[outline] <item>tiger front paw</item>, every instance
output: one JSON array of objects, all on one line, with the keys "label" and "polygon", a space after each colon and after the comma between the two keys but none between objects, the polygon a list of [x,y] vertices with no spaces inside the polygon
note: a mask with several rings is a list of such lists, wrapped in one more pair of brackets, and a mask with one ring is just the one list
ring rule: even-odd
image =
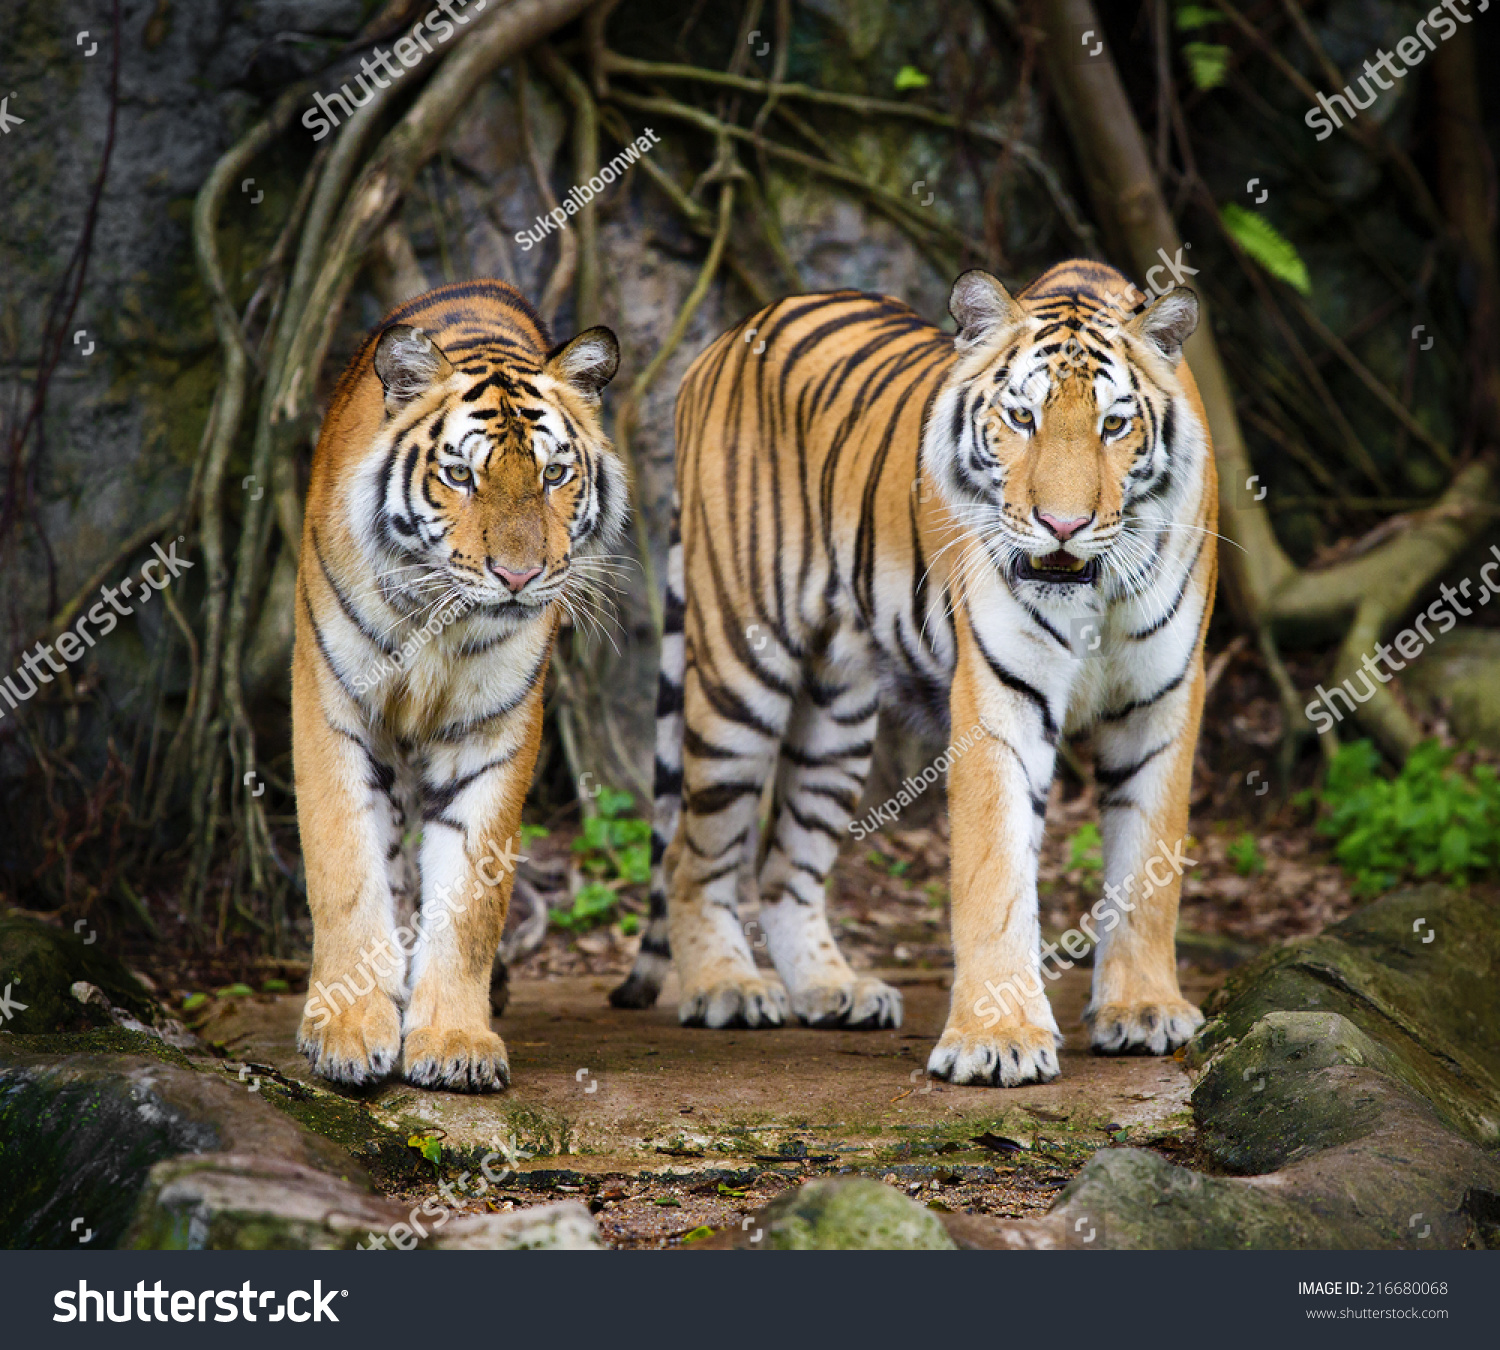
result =
[{"label": "tiger front paw", "polygon": [[1061,1041],[1054,1027],[1011,1021],[978,1032],[958,1030],[949,1025],[928,1059],[927,1073],[957,1085],[1013,1087],[1054,1081],[1061,1073],[1057,1049]]},{"label": "tiger front paw", "polygon": [[1087,1009],[1084,1016],[1090,1027],[1090,1044],[1094,1053],[1104,1055],[1149,1054],[1160,1055],[1169,1053],[1187,1042],[1205,1018],[1197,1007],[1179,998],[1123,1003],[1109,1003]]},{"label": "tiger front paw", "polygon": [[405,1080],[420,1087],[461,1092],[494,1092],[507,1087],[511,1081],[506,1048],[501,1037],[487,1030],[468,1030],[427,1027],[408,1031],[402,1051],[402,1073]]},{"label": "tiger front paw", "polygon": [[402,1043],[400,1012],[390,997],[377,989],[340,1011],[331,1013],[325,1004],[314,1009],[310,999],[299,1029],[297,1048],[306,1055],[313,1072],[331,1081],[354,1086],[381,1081],[390,1075],[400,1059]]}]

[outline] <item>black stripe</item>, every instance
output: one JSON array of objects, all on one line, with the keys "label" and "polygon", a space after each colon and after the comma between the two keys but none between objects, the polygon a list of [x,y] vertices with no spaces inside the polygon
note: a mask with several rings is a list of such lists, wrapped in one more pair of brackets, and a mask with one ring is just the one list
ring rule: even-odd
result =
[{"label": "black stripe", "polygon": [[1109,767],[1097,763],[1095,767],[1095,782],[1107,789],[1115,789],[1124,785],[1157,756],[1174,744],[1176,741],[1168,741],[1158,746],[1131,764],[1118,767]]},{"label": "black stripe", "polygon": [[523,686],[516,694],[493,709],[478,716],[447,723],[431,738],[439,742],[450,742],[462,739],[472,734],[476,730],[512,712],[530,696],[538,680],[545,672],[550,654],[550,648],[544,648],[540,658],[528,674]]},{"label": "black stripe", "polygon": [[655,712],[657,717],[669,716],[681,713],[684,707],[684,691],[681,685],[673,684],[665,672],[659,672],[658,688]]},{"label": "black stripe", "polygon": [[1105,721],[1120,721],[1137,711],[1152,706],[1181,685],[1192,667],[1197,655],[1196,645],[1189,656],[1187,665],[1163,687],[1147,698],[1133,700],[1119,708],[1103,713],[1100,720]]},{"label": "black stripe", "polygon": [[755,782],[727,782],[710,785],[689,793],[686,799],[687,808],[694,816],[706,816],[719,814],[748,795],[759,795],[763,785]]},{"label": "black stripe", "polygon": [[511,762],[514,757],[513,751],[496,758],[468,774],[439,786],[423,783],[424,814],[431,817],[444,813],[457,797],[461,793],[481,776],[495,768],[501,767]]},{"label": "black stripe", "polygon": [[319,564],[323,576],[344,615],[365,640],[387,657],[394,654],[397,648],[370,629],[362,617],[355,609],[335,580],[325,559],[316,527],[311,530],[311,539],[314,555]]},{"label": "black stripe", "polygon": [[966,619],[976,645],[996,679],[1001,683],[1027,699],[1036,707],[1042,718],[1043,734],[1048,744],[1056,744],[1059,729],[1046,698],[1039,690],[1008,670],[989,652],[966,610]]},{"label": "black stripe", "polygon": [[1130,639],[1138,640],[1150,637],[1170,623],[1178,611],[1194,575],[1200,557],[1209,535],[1205,533],[1200,536],[1198,547],[1190,564],[1186,570],[1176,596],[1167,611],[1159,618],[1144,629],[1126,634]]},{"label": "black stripe", "polygon": [[842,832],[820,818],[806,814],[797,808],[794,803],[789,802],[784,805],[787,813],[799,827],[808,832],[824,834],[837,844],[842,843]]}]

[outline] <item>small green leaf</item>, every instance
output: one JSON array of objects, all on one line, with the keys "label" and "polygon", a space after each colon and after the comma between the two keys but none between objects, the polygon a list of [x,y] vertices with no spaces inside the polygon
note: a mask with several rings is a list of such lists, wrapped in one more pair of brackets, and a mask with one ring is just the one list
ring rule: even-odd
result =
[{"label": "small green leaf", "polygon": [[1177,9],[1175,16],[1175,25],[1179,31],[1194,31],[1223,21],[1224,15],[1219,11],[1192,4],[1186,4]]},{"label": "small green leaf", "polygon": [[680,1208],[682,1203],[676,1196],[670,1196],[658,1197],[651,1202],[659,1207],[667,1208],[671,1207]]},{"label": "small green leaf", "polygon": [[441,1143],[439,1138],[433,1135],[411,1134],[408,1139],[408,1146],[417,1150],[421,1156],[436,1167],[441,1161]]},{"label": "small green leaf", "polygon": [[521,838],[524,845],[535,839],[550,837],[550,830],[543,826],[523,823],[520,828]]},{"label": "small green leaf", "polygon": [[897,91],[926,88],[931,82],[929,77],[914,66],[908,65],[903,65],[894,78],[894,86]]},{"label": "small green leaf", "polygon": [[209,999],[208,994],[201,992],[195,992],[188,995],[181,1004],[183,1012],[191,1012],[205,1005]]},{"label": "small green leaf", "polygon": [[619,931],[622,936],[627,937],[633,936],[639,931],[640,925],[638,916],[628,912],[622,918],[619,924]]},{"label": "small green leaf", "polygon": [[717,1191],[719,1195],[734,1198],[744,1198],[747,1193],[745,1189],[736,1189],[723,1182],[718,1183]]},{"label": "small green leaf", "polygon": [[254,990],[246,984],[239,982],[222,987],[216,991],[216,995],[221,998],[244,997],[253,996]]},{"label": "small green leaf", "polygon": [[695,1242],[714,1235],[716,1230],[709,1226],[701,1225],[684,1234],[682,1238],[682,1242]]},{"label": "small green leaf", "polygon": [[287,981],[279,979],[267,979],[262,986],[262,992],[269,994],[285,993],[290,992],[290,986]]},{"label": "small green leaf", "polygon": [[1216,88],[1223,82],[1227,69],[1229,49],[1224,45],[1199,42],[1190,42],[1183,45],[1182,52],[1196,87],[1205,92]]},{"label": "small green leaf", "polygon": [[1221,218],[1226,228],[1243,250],[1273,276],[1285,282],[1304,295],[1310,294],[1311,288],[1307,269],[1297,250],[1264,216],[1229,202],[1221,209]]}]

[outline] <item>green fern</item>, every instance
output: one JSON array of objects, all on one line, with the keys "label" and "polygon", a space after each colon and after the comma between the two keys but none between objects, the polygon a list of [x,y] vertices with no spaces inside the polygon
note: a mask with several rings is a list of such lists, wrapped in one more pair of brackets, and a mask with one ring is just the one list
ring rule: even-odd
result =
[{"label": "green fern", "polygon": [[1230,203],[1221,208],[1221,219],[1229,232],[1244,251],[1274,277],[1285,282],[1303,295],[1310,295],[1311,287],[1307,268],[1296,249],[1264,216]]}]

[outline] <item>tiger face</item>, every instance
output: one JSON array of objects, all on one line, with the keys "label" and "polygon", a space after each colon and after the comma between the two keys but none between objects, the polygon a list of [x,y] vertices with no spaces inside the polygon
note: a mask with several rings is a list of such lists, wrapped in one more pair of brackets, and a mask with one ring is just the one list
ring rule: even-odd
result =
[{"label": "tiger face", "polygon": [[626,477],[599,424],[599,393],[619,364],[617,342],[608,328],[592,328],[538,360],[507,350],[502,362],[454,362],[418,328],[396,323],[385,330],[376,346],[373,365],[384,389],[386,425],[366,483],[372,539],[389,561],[380,571],[387,599],[401,609],[430,603],[440,592],[495,620],[524,623],[565,595],[580,558],[609,547],[620,534],[626,510]]},{"label": "tiger face", "polygon": [[1121,310],[1086,293],[1047,291],[1018,303],[990,275],[973,270],[957,280],[950,304],[959,327],[958,360],[946,388],[947,422],[940,404],[933,425],[952,434],[928,437],[929,463],[941,491],[961,523],[983,538],[991,556],[1033,603],[1066,608],[1116,598],[1144,582],[1156,531],[1149,526],[1153,508],[1172,486],[1170,402],[1182,392],[1175,373],[1183,342],[1198,323],[1198,302],[1190,290],[1180,286],[1123,324]]}]

